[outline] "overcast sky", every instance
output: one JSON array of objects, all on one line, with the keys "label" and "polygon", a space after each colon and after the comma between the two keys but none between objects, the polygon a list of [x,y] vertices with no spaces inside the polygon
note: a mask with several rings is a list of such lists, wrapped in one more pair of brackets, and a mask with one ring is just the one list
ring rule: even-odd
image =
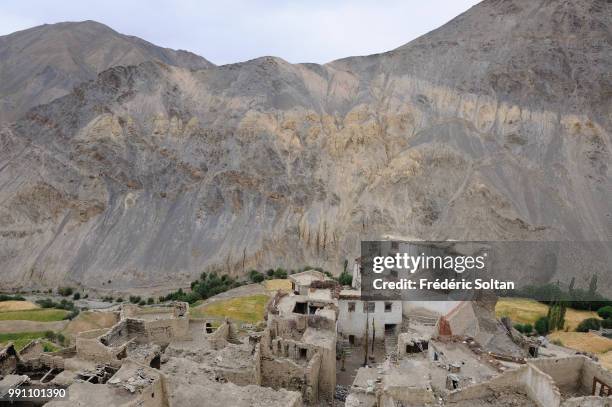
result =
[{"label": "overcast sky", "polygon": [[214,0],[180,0],[176,1],[138,0],[112,0],[96,1],[74,0],[1,0],[0,5],[0,35],[42,24],[66,21],[97,20],[124,34],[135,35],[161,46],[192,51],[218,64],[238,62],[266,55],[278,56],[292,62],[315,62],[322,63],[347,56],[372,54],[393,49],[443,24],[478,2],[474,0],[285,0]]}]

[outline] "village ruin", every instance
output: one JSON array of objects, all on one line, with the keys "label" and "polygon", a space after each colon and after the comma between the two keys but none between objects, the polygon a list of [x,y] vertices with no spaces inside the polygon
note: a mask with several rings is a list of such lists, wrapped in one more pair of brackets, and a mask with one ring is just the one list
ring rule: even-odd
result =
[{"label": "village ruin", "polygon": [[144,406],[148,407],[221,406],[345,406],[349,407],[416,406],[470,406],[571,407],[608,406],[612,401],[612,374],[592,358],[566,348],[523,336],[506,320],[497,320],[494,314],[495,298],[441,305],[435,311],[424,304],[398,301],[361,301],[359,293],[359,276],[355,274],[352,287],[342,287],[319,271],[310,270],[290,276],[291,292],[278,292],[268,301],[265,326],[238,326],[227,319],[222,321],[190,317],[189,304],[181,302],[150,306],[122,305],[115,326],[78,333],[74,346],[55,352],[45,352],[36,340],[18,352],[11,343],[0,351],[0,395],[4,396],[9,388],[35,386],[68,388],[68,398],[61,400],[33,402],[27,405],[66,406]]}]

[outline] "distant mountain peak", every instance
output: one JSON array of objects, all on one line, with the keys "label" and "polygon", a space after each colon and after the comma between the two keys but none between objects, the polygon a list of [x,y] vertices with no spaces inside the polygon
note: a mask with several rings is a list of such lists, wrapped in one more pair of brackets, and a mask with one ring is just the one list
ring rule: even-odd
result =
[{"label": "distant mountain peak", "polygon": [[0,37],[0,122],[13,121],[34,106],[46,103],[69,92],[74,86],[81,82],[94,79],[98,73],[113,66],[122,65],[135,65],[148,61],[159,61],[165,64],[193,69],[211,68],[214,64],[191,52],[160,47],[134,36],[124,35],[101,23],[91,20],[75,22],[63,22],[42,25]]}]

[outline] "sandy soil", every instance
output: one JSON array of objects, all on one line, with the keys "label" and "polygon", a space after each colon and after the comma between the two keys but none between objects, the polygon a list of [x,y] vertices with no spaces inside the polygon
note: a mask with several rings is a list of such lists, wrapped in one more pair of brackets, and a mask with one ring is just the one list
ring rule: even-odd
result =
[{"label": "sandy soil", "polygon": [[290,280],[286,279],[275,279],[271,280],[268,280],[264,281],[265,290],[274,292],[278,290],[289,292],[292,290],[292,285]]},{"label": "sandy soil", "polygon": [[2,301],[0,304],[0,312],[7,311],[13,311],[26,310],[35,309],[39,307],[32,302],[28,301]]},{"label": "sandy soil", "polygon": [[564,346],[581,351],[590,352],[600,354],[612,351],[612,340],[592,333],[568,332],[554,332],[548,336],[549,340],[560,340]]}]

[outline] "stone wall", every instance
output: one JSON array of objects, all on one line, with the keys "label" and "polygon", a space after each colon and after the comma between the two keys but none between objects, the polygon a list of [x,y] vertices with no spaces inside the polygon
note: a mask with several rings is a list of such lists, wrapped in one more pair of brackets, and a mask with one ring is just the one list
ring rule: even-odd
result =
[{"label": "stone wall", "polygon": [[15,371],[17,364],[18,360],[18,356],[13,344],[11,343],[0,351],[0,375],[6,375],[11,374]]},{"label": "stone wall", "polygon": [[586,397],[579,397],[570,399],[562,403],[560,407],[605,407],[611,405],[605,403],[605,400],[600,397],[590,396]]},{"label": "stone wall", "polygon": [[310,403],[315,404],[319,399],[319,378],[321,363],[321,355],[317,353],[309,362],[305,372],[306,382],[306,386],[303,393],[303,399],[305,403]]},{"label": "stone wall", "polygon": [[262,357],[261,362],[262,381],[261,386],[270,387],[276,390],[282,388],[297,391],[303,394],[307,386],[307,381],[305,375],[305,366],[286,358]]},{"label": "stone wall", "polygon": [[[76,339],[76,344],[77,356],[82,359],[94,361],[102,363],[109,363],[121,359],[124,354],[129,343],[129,341],[117,347],[107,346],[102,343],[102,338],[108,338],[108,335],[103,334],[108,331],[104,329],[88,331],[79,334]],[[118,332],[126,328],[122,326],[112,333],[113,337],[119,334]]]},{"label": "stone wall", "polygon": [[530,360],[530,364],[552,377],[557,387],[562,388],[575,388],[580,382],[580,378],[582,374],[582,369],[585,357],[580,356],[579,357],[559,358],[543,358]]},{"label": "stone wall", "polygon": [[229,335],[230,330],[229,323],[224,322],[213,332],[209,334],[206,334],[206,339],[212,347],[216,350],[221,349],[226,346]]},{"label": "stone wall", "polygon": [[492,391],[510,390],[523,391],[541,407],[556,407],[560,406],[561,400],[560,392],[556,386],[552,377],[538,369],[537,367],[529,365],[524,365],[514,370],[506,372],[486,382],[476,384],[450,393],[448,397],[448,401],[454,402],[477,399],[483,397],[489,396]]},{"label": "stone wall", "polygon": [[590,359],[584,356],[577,355],[569,358],[543,358],[530,361],[531,364],[552,377],[556,385],[560,388],[579,392],[585,395],[592,395],[593,378],[595,378],[612,388],[612,373]]},{"label": "stone wall", "polygon": [[561,402],[561,395],[555,383],[553,378],[536,367],[532,365],[528,365],[521,377],[521,382],[529,397],[543,407],[554,406],[559,406]]}]

